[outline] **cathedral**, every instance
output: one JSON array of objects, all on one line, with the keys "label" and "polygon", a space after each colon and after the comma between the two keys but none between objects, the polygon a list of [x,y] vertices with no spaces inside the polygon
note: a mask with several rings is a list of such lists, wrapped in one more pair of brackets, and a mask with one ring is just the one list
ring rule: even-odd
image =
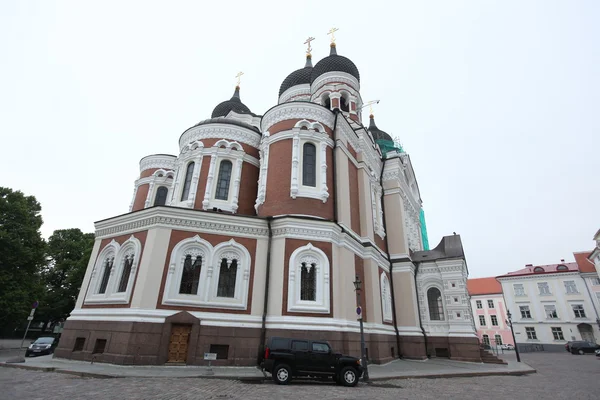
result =
[{"label": "cathedral", "polygon": [[[429,249],[420,192],[409,154],[370,119],[363,121],[359,69],[350,59],[339,54],[332,35],[330,55],[313,64],[309,46],[304,67],[290,73],[280,85],[278,103],[258,116],[242,100],[239,83],[230,99],[217,104],[210,117],[186,129],[179,138],[179,155],[155,154],[142,158],[128,213],[96,222],[95,242],[76,305],[65,325],[55,357],[121,364],[204,364],[203,353],[217,353],[216,365],[257,365],[266,339],[273,336],[304,337],[329,341],[335,351],[360,356],[360,334],[356,303],[359,297],[368,361],[381,364],[397,358],[445,357],[456,360],[481,361],[466,285],[468,271],[460,235],[445,236],[433,250]],[[353,283],[358,279],[363,283],[358,297]]]}]

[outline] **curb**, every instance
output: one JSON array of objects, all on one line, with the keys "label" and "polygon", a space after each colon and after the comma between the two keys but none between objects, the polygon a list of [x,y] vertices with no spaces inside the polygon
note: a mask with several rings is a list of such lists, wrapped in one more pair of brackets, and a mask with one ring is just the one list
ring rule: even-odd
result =
[{"label": "curb", "polygon": [[369,379],[369,381],[382,381],[398,379],[433,379],[456,378],[476,377],[493,376],[520,376],[537,373],[537,370],[533,369],[518,371],[500,371],[478,372],[449,373],[443,374],[406,375],[379,377]]}]

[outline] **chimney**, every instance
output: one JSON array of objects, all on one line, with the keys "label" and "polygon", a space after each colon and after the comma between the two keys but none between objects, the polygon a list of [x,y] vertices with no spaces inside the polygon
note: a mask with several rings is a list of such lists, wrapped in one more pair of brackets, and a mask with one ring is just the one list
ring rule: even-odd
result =
[{"label": "chimney", "polygon": [[528,267],[532,267],[534,265],[532,264],[527,264],[524,266]]},{"label": "chimney", "polygon": [[563,263],[566,261],[563,259],[560,260],[562,264]]}]

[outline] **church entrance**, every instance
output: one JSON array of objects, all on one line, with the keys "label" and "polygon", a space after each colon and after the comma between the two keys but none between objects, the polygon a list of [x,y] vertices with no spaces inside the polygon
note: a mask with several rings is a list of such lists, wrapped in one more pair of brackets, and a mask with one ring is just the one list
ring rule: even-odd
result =
[{"label": "church entrance", "polygon": [[171,334],[169,344],[168,358],[167,363],[185,363],[187,359],[188,347],[192,326],[187,324],[173,324],[171,328]]},{"label": "church entrance", "polygon": [[578,329],[582,338],[582,340],[594,343],[596,343],[593,332],[593,330],[590,324],[582,323],[578,325]]}]

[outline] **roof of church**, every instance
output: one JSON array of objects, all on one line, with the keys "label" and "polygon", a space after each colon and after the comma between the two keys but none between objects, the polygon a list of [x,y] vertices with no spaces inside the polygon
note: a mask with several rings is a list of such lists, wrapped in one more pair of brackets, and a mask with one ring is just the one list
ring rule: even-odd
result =
[{"label": "roof of church", "polygon": [[579,268],[579,271],[584,273],[591,272],[596,272],[595,266],[588,258],[592,251],[585,251],[581,252],[574,252],[573,254],[576,262]]},{"label": "roof of church", "polygon": [[239,95],[240,90],[239,86],[236,86],[234,93],[230,100],[224,101],[218,104],[214,109],[211,116],[212,118],[219,117],[223,117],[228,115],[231,110],[239,114],[252,114],[250,110],[246,105],[241,102],[240,93]]},{"label": "roof of church", "polygon": [[343,56],[337,55],[335,43],[331,43],[330,55],[324,58],[317,63],[312,70],[310,82],[311,84],[320,76],[328,72],[336,71],[348,73],[356,78],[360,83],[360,75],[357,67],[351,60]]},{"label": "roof of church", "polygon": [[370,118],[370,123],[368,129],[368,131],[372,134],[374,141],[381,140],[393,141],[393,140],[389,134],[379,129],[376,125],[374,119],[374,117],[371,113]]},{"label": "roof of church", "polygon": [[467,288],[470,295],[500,294],[502,293],[502,288],[501,284],[497,281],[495,277],[485,277],[487,278],[467,279]]},{"label": "roof of church", "polygon": [[418,251],[413,253],[412,256],[413,261],[422,262],[448,258],[464,258],[464,252],[461,240],[459,235],[455,234],[450,236],[444,236],[438,245],[433,250]]},{"label": "roof of church", "polygon": [[257,127],[244,122],[233,119],[221,117],[215,117],[217,118],[212,118],[201,121],[197,124],[192,127],[214,123],[221,123],[235,125],[249,129],[254,131],[260,135],[260,131]]},{"label": "roof of church", "polygon": [[312,63],[310,55],[307,55],[305,67],[294,71],[288,75],[282,83],[280,87],[279,94],[280,96],[288,89],[294,86],[302,84],[311,84],[311,73],[313,69]]}]

